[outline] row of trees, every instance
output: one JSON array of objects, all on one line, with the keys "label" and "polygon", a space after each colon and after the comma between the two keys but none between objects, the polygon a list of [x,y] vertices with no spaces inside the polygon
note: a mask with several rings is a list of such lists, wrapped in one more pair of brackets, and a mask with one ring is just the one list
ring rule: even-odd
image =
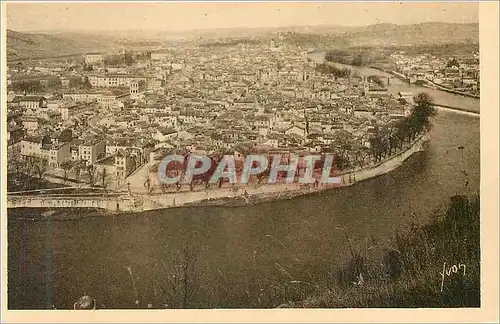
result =
[{"label": "row of trees", "polygon": [[379,76],[373,75],[368,77],[368,80],[376,84],[382,88],[384,88],[386,86],[384,82]]},{"label": "row of trees", "polygon": [[43,176],[48,169],[48,161],[42,158],[33,156],[24,156],[19,153],[21,152],[17,151],[9,152],[8,156],[7,173],[17,178],[23,180],[29,180],[30,177],[42,179]]},{"label": "row of trees", "polygon": [[337,50],[333,50],[326,53],[325,58],[327,61],[345,64],[356,66],[363,66],[369,62],[368,55],[359,52],[357,53],[350,51]]},{"label": "row of trees", "polygon": [[[62,82],[59,77],[55,77],[47,80],[34,80],[36,79],[17,81],[12,83],[8,88],[18,93],[27,93],[31,94],[36,93],[44,93],[49,92],[54,90],[58,90],[62,88]],[[87,89],[92,88],[87,76],[83,79],[77,77],[73,77],[69,79],[69,88],[79,88],[81,87]]]},{"label": "row of trees", "polygon": [[[32,185],[33,179],[42,180],[50,168],[48,160],[41,157],[21,155],[19,150],[13,150],[8,153],[7,173],[9,181],[16,185],[17,188],[35,189]],[[68,161],[63,163],[59,166],[63,173],[62,179],[66,184],[70,179],[76,182],[86,182],[90,187],[99,186],[106,189],[112,179],[112,173],[105,168],[99,172],[94,165],[85,165],[79,161]]]},{"label": "row of trees", "polygon": [[23,80],[14,82],[9,86],[12,90],[16,92],[35,93],[40,93],[47,92],[51,90],[60,89],[62,85],[61,81],[59,77],[55,77],[46,80],[32,79]]},{"label": "row of trees", "polygon": [[405,144],[410,144],[422,133],[429,130],[431,126],[430,118],[436,114],[432,98],[426,93],[420,93],[414,97],[415,105],[410,115],[400,120],[385,127],[379,127],[370,139],[370,153],[376,162],[379,162],[396,151],[402,149]]},{"label": "row of trees", "polygon": [[360,168],[364,167],[371,162],[379,162],[400,150],[406,145],[410,145],[420,134],[430,129],[431,125],[430,118],[436,114],[432,99],[427,93],[421,93],[414,97],[415,106],[409,116],[381,127],[376,128],[369,140],[370,146],[369,148],[355,140],[349,132],[343,131],[337,132],[333,141],[326,150],[334,154],[333,166],[335,170],[346,170],[358,167]]},{"label": "row of trees", "polygon": [[[65,182],[69,180],[69,175],[73,173],[73,178],[76,182],[85,181],[90,187],[99,186],[106,190],[112,179],[112,173],[105,168],[98,172],[97,168],[93,164],[85,165],[80,162],[69,161],[61,164],[60,167],[64,171],[63,178]],[[84,179],[81,179],[83,175]]]},{"label": "row of trees", "polygon": [[348,78],[350,77],[352,72],[350,69],[346,68],[337,68],[328,64],[323,63],[316,66],[316,71],[317,71],[323,74],[327,74],[332,75],[336,77],[343,78]]},{"label": "row of trees", "polygon": [[105,66],[120,66],[124,65],[129,66],[133,65],[135,63],[135,59],[134,55],[130,52],[126,51],[125,53],[116,55],[108,56],[104,59],[104,62]]}]

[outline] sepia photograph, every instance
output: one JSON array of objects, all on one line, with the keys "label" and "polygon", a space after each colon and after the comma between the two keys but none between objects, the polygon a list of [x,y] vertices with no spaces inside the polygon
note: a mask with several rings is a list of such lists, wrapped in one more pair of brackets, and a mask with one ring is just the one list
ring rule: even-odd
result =
[{"label": "sepia photograph", "polygon": [[[498,168],[498,147],[485,149],[482,114],[498,123],[498,100],[481,105],[483,88],[498,93],[498,79],[489,84],[482,75],[483,47],[479,2],[32,2],[10,1],[2,4],[2,258],[5,309],[10,310],[69,310],[77,319],[100,310],[306,309],[480,309],[484,304],[485,265],[483,229],[497,235],[488,242],[498,244],[498,211],[484,213],[485,191],[497,188],[498,170],[483,183],[482,157]],[[486,141],[498,146],[498,128],[490,131]],[[499,36],[494,22],[483,29]],[[494,282],[498,290],[498,263]]]}]

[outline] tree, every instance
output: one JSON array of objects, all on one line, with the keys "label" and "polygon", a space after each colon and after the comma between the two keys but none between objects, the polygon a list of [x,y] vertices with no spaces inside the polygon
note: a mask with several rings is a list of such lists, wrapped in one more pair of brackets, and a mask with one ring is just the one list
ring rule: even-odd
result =
[{"label": "tree", "polygon": [[452,58],[452,59],[448,61],[446,66],[450,68],[451,67],[458,67],[456,68],[460,67],[460,63],[458,62],[456,58]]},{"label": "tree", "polygon": [[60,166],[63,170],[64,171],[63,180],[65,183],[68,179],[68,173],[71,169],[73,167],[73,163],[70,161],[65,161],[67,162],[63,162]]},{"label": "tree", "polygon": [[7,159],[7,172],[8,174],[12,174],[16,177],[20,175],[23,166],[22,157],[20,151],[18,147],[16,147],[16,148],[8,150]]},{"label": "tree", "polygon": [[134,64],[134,58],[132,54],[132,53],[127,51],[127,52],[124,53],[123,62],[128,66],[132,66],[130,65]]},{"label": "tree", "polygon": [[41,180],[48,169],[48,162],[46,159],[40,158],[33,158],[33,166],[35,174],[37,175],[40,180]]},{"label": "tree", "polygon": [[388,153],[389,149],[388,138],[388,134],[387,129],[383,128],[378,128],[375,133],[371,136],[370,141],[370,149],[373,156],[376,162],[380,162]]},{"label": "tree", "polygon": [[88,76],[85,76],[83,83],[83,87],[84,89],[88,89],[92,88],[92,86],[89,80]]},{"label": "tree", "polygon": [[[172,274],[167,276],[169,289],[166,291],[168,299],[173,307],[178,308],[189,308],[193,307],[193,298],[197,295],[199,288],[199,284],[196,278],[198,278],[196,268],[199,254],[198,247],[193,244],[193,241],[197,238],[193,237],[188,239],[183,240],[181,249],[177,251],[174,257],[174,264]],[[194,236],[189,234],[188,234],[188,236]]]},{"label": "tree", "polygon": [[357,166],[361,168],[365,166],[366,162],[366,160],[369,156],[369,149],[365,146],[360,144],[356,144],[353,153],[355,162]]},{"label": "tree", "polygon": [[150,173],[151,175],[151,168],[146,168],[146,172],[144,176],[145,179],[144,186],[145,187],[147,188],[147,193],[150,194],[153,192],[154,188],[153,184],[151,180]]},{"label": "tree", "polygon": [[81,166],[80,162],[76,162],[74,168],[73,168],[75,175],[75,179],[78,183],[80,180],[81,170]]},{"label": "tree", "polygon": [[327,74],[332,75],[336,77],[343,78],[348,78],[350,77],[352,72],[349,68],[345,68],[341,69],[335,67],[328,64],[323,63],[316,66],[316,71],[317,71],[323,74]]},{"label": "tree", "polygon": [[365,61],[362,55],[361,54],[357,54],[359,55],[356,55],[352,61],[352,63],[351,64],[355,66],[361,66],[365,64]]},{"label": "tree", "polygon": [[410,118],[415,119],[416,127],[418,131],[426,130],[426,131],[430,130],[431,124],[430,117],[435,116],[437,112],[433,104],[433,100],[431,96],[426,93],[418,93],[413,99],[415,103],[415,107],[414,107]]},{"label": "tree", "polygon": [[102,171],[100,177],[101,175],[101,187],[104,189],[106,189],[109,182],[109,176],[106,168],[104,167]]},{"label": "tree", "polygon": [[90,62],[89,64],[85,63],[83,65],[83,70],[86,71],[93,71],[93,66]]},{"label": "tree", "polygon": [[96,178],[96,173],[97,171],[94,165],[90,164],[86,167],[86,168],[88,179],[88,183],[92,188],[95,184],[97,179]]},{"label": "tree", "polygon": [[395,125],[396,131],[395,136],[397,139],[397,145],[400,150],[402,148],[405,141],[409,136],[409,127],[407,117],[399,122]]},{"label": "tree", "polygon": [[334,166],[339,170],[344,170],[351,167],[351,158],[350,154],[352,153],[353,143],[353,138],[352,134],[346,131],[340,131],[335,134],[333,143],[330,147],[330,151],[334,153]]},{"label": "tree", "polygon": [[171,186],[172,185],[166,182],[162,182],[160,186],[161,189],[163,193],[167,193]]}]

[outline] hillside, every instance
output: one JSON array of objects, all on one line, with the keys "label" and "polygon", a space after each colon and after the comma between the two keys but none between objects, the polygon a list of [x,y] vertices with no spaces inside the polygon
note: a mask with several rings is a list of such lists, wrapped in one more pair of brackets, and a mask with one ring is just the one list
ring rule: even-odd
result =
[{"label": "hillside", "polygon": [[351,27],[332,25],[277,27],[249,28],[231,28],[187,31],[183,32],[139,31],[102,32],[98,35],[81,32],[71,32],[44,34],[21,33],[7,29],[7,59],[42,58],[116,49],[142,44],[152,48],[159,46],[167,40],[180,39],[196,39],[201,37],[205,39],[259,37],[274,38],[280,36],[282,40],[298,45],[323,47],[374,46],[410,46],[435,45],[478,42],[479,36],[479,24],[424,23],[411,25],[380,24],[358,27]]},{"label": "hillside", "polygon": [[107,49],[111,49],[118,46],[116,41],[113,37],[105,36],[69,33],[53,34],[40,34],[22,33],[10,30],[7,30],[7,59],[39,58],[77,54]]},{"label": "hillside", "polygon": [[422,24],[406,25],[380,24],[357,28],[346,33],[342,37],[355,46],[398,46],[421,45],[435,45],[457,43],[479,42],[479,24],[473,24],[430,23],[420,23]]},{"label": "hillside", "polygon": [[[450,199],[446,210],[437,211],[434,219],[430,224],[422,225],[413,224],[406,230],[396,233],[390,246],[378,247],[380,251],[376,254],[375,244],[364,250],[352,249],[352,259],[332,276],[336,280],[327,287],[317,287],[317,291],[304,301],[284,304],[279,307],[316,308],[409,308],[424,307],[428,308],[453,307],[479,307],[481,298],[480,253],[480,203],[479,196],[455,196]],[[454,273],[451,269],[458,268]]]}]

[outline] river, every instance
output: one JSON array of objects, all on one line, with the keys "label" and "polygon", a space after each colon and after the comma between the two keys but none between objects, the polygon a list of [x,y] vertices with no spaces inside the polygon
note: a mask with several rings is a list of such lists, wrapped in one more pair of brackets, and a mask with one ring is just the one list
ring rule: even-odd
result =
[{"label": "river", "polygon": [[[409,84],[388,73],[367,67],[355,67],[338,63],[332,63],[339,67],[348,68],[352,69],[362,75],[367,76],[375,75],[386,78],[391,77],[391,83],[387,90],[391,93],[396,94],[401,91],[406,92],[425,92],[432,96],[436,104],[442,104],[455,107],[465,108],[465,109],[479,112],[480,107],[478,99],[457,95],[447,92],[429,88],[422,87],[415,84]],[[319,63],[325,62],[324,61],[325,52],[315,52],[308,55],[311,59]]]},{"label": "river", "polygon": [[[413,221],[427,223],[436,209],[443,208],[452,195],[478,192],[480,176],[480,139],[479,118],[441,110],[433,121],[434,125],[427,150],[413,156],[391,173],[344,188],[326,191],[285,201],[277,201],[256,206],[238,207],[178,208],[112,217],[98,217],[67,221],[34,221],[18,219],[11,210],[8,222],[8,307],[13,309],[57,307],[72,308],[73,302],[85,292],[97,299],[100,307],[115,308],[133,308],[136,297],[127,267],[131,268],[141,308],[150,302],[156,307],[161,304],[176,305],[178,294],[166,296],[172,290],[171,281],[178,288],[179,265],[191,264],[188,279],[195,293],[188,297],[189,307],[208,308],[260,308],[275,307],[284,302],[304,299],[315,290],[315,285],[328,286],[334,273],[350,256],[349,240],[354,248],[363,249],[367,245],[382,246],[388,244],[395,233]],[[393,81],[389,91],[427,91],[440,103],[479,110],[479,100]],[[379,70],[364,69],[365,73],[381,75]]]}]

